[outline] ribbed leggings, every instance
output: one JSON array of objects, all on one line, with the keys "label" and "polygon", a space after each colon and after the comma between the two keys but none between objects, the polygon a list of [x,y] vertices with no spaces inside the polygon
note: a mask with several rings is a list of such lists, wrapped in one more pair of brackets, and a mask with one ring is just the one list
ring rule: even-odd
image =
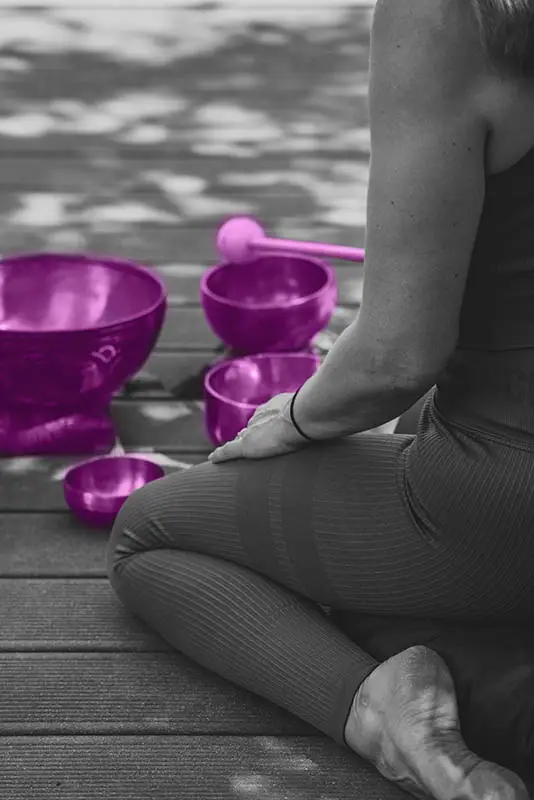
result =
[{"label": "ribbed leggings", "polygon": [[107,560],[110,583],[123,604],[178,650],[219,675],[279,705],[345,746],[343,731],[354,693],[377,663],[333,624],[321,606],[372,614],[475,620],[534,620],[534,451],[500,437],[454,427],[440,415],[431,393],[425,401],[416,435],[366,433],[331,442],[312,444],[295,453],[271,459],[232,461],[217,465],[206,462],[153,483],[133,493],[119,513],[109,541]]}]

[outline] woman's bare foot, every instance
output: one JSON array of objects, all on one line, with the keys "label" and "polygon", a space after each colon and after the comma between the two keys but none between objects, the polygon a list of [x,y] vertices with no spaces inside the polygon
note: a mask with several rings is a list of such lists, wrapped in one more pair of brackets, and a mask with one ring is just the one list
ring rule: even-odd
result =
[{"label": "woman's bare foot", "polygon": [[345,729],[345,739],[349,747],[372,763],[382,775],[418,798],[434,798],[438,800],[529,800],[529,794],[521,779],[509,770],[484,760],[468,750],[461,736],[454,684],[446,664],[438,654],[425,646],[414,646],[394,656],[378,666],[361,685],[354,699]]}]

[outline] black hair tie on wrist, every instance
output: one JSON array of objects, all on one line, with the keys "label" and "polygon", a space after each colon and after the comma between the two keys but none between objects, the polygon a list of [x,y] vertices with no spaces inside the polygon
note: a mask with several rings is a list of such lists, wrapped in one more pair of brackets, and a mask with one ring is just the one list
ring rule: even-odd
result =
[{"label": "black hair tie on wrist", "polygon": [[290,417],[292,423],[299,434],[305,439],[309,441],[316,441],[304,433],[295,420],[294,413],[294,404],[297,396],[302,386],[294,393],[294,394],[291,400],[289,409]]}]

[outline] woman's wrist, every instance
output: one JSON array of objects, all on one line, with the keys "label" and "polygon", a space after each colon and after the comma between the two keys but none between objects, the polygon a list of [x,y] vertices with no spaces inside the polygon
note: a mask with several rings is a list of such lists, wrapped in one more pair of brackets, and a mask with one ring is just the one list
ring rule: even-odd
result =
[{"label": "woman's wrist", "polygon": [[297,397],[302,387],[299,387],[292,397],[289,404],[289,414],[290,420],[293,426],[303,439],[310,441],[314,441],[314,439],[304,432],[298,423],[295,418],[294,407]]}]

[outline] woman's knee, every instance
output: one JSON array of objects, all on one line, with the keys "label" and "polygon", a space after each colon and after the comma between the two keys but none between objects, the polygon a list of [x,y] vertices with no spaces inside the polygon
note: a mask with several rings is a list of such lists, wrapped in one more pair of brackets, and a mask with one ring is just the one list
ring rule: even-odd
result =
[{"label": "woman's knee", "polygon": [[161,527],[157,518],[158,496],[160,492],[159,481],[155,481],[136,490],[129,496],[121,508],[114,522],[108,543],[106,560],[108,576],[112,581],[116,579],[118,565],[125,559],[137,553],[146,551],[159,546],[157,532]]},{"label": "woman's knee", "polygon": [[[249,521],[259,497],[268,508],[268,489],[274,466],[267,460],[253,462],[237,461],[214,465],[207,461],[153,482],[134,492],[124,504],[115,521],[108,547],[107,561],[109,578],[119,580],[121,562],[140,553],[158,549],[169,549],[193,552],[227,560],[262,571],[263,567],[255,556],[251,559],[250,550],[256,548],[258,534]],[[251,538],[248,546],[242,539],[250,534]]]},{"label": "woman's knee", "polygon": [[[108,575],[114,575],[122,560],[137,553],[164,548],[190,550],[209,546],[210,531],[216,530],[220,509],[216,497],[222,494],[227,499],[231,488],[230,470],[220,471],[208,461],[150,483],[132,493],[122,507],[116,518],[110,537],[107,555]],[[206,532],[199,542],[199,529]],[[223,471],[227,475],[224,481]]]}]

